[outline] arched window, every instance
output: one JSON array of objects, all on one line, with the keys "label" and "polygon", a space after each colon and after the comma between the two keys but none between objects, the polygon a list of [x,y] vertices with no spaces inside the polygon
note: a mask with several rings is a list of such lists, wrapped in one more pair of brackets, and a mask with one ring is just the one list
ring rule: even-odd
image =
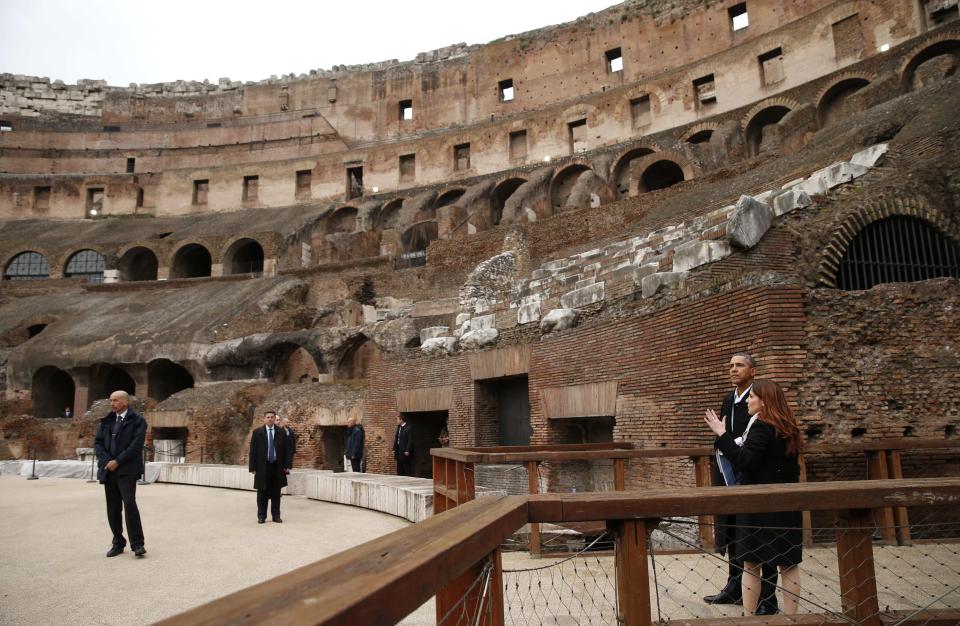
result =
[{"label": "arched window", "polygon": [[49,264],[46,258],[40,253],[30,251],[17,254],[8,264],[4,273],[4,279],[9,280],[30,280],[45,279],[49,277],[50,271]]},{"label": "arched window", "polygon": [[960,277],[960,244],[946,235],[924,220],[908,216],[892,216],[872,223],[863,228],[850,243],[841,260],[836,279],[837,288],[844,290],[865,290],[882,283],[920,281],[940,277]]},{"label": "arched window", "polygon": [[64,277],[79,277],[88,282],[99,283],[103,281],[105,265],[104,257],[96,251],[87,249],[78,252],[71,256],[67,263],[64,273]]}]

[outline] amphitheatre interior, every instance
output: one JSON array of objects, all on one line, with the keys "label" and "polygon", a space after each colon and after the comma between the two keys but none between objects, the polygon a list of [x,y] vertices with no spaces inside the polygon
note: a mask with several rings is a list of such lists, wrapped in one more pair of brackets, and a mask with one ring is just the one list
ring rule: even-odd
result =
[{"label": "amphitheatre interior", "polygon": [[[244,464],[250,433],[268,406],[289,417],[299,436],[298,468],[341,469],[347,418],[358,417],[366,428],[368,472],[394,473],[392,441],[398,415],[413,424],[416,474],[431,476],[430,454],[445,427],[453,446],[628,442],[643,448],[702,446],[712,441],[699,416],[726,394],[729,354],[746,349],[758,358],[760,373],[784,385],[809,442],[847,443],[903,437],[954,439],[960,422],[960,77],[960,18],[955,0],[630,1],[576,20],[478,45],[456,45],[419,54],[415,60],[346,66],[254,82],[177,82],[117,87],[89,79],[70,85],[44,78],[0,73],[0,458],[71,458],[90,442],[110,391],[124,388],[145,409],[153,451],[174,449],[189,462]],[[690,485],[694,469],[688,461],[630,464],[627,485]],[[551,491],[603,489],[606,473],[600,462],[584,462],[548,477]],[[956,450],[904,457],[905,474],[960,476]],[[477,472],[482,485],[526,494],[526,475],[492,466]],[[831,480],[857,461],[838,456],[807,466],[809,481]]]}]

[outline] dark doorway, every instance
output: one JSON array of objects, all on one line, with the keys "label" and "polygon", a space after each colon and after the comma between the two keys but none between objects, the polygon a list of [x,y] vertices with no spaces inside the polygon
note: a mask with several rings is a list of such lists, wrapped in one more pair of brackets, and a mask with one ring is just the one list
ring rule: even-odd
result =
[{"label": "dark doorway", "polygon": [[530,445],[532,432],[528,391],[528,377],[524,375],[515,377],[481,380],[476,383],[475,411],[476,417],[476,444],[482,446],[511,445]]},{"label": "dark doorway", "polygon": [[[448,411],[435,411],[433,412],[412,412],[403,414],[404,419],[412,427],[413,445],[413,476],[424,478],[432,478],[432,459],[429,449],[441,447],[439,440],[441,430],[447,426]],[[391,441],[391,449],[394,442]]]},{"label": "dark doorway", "polygon": [[320,460],[320,469],[331,470],[337,472],[344,472],[343,459],[346,447],[346,442],[349,432],[347,426],[321,426],[322,452],[323,456]]},{"label": "dark doorway", "polygon": [[72,416],[73,412],[75,386],[72,378],[64,371],[52,366],[44,366],[37,370],[33,377],[31,389],[31,396],[33,404],[33,416],[43,418],[52,418],[65,417],[65,409],[69,408]]},{"label": "dark doorway", "polygon": [[167,359],[157,359],[148,363],[148,396],[160,402],[180,391],[194,386],[194,380],[191,374],[182,366]]},{"label": "dark doorway", "polygon": [[126,282],[156,280],[158,271],[158,263],[157,258],[153,251],[144,247],[136,247],[127,251],[121,258],[118,264],[118,268],[120,272],[121,279]]},{"label": "dark doorway", "polygon": [[171,270],[171,278],[184,278],[207,277],[211,275],[211,268],[212,264],[210,252],[200,244],[189,244],[178,250],[173,259]]},{"label": "dark doorway", "polygon": [[111,393],[120,390],[125,391],[131,395],[135,395],[136,388],[135,381],[125,370],[111,364],[99,363],[90,367],[90,382],[87,407],[83,407],[84,411],[94,401],[108,398]]},{"label": "dark doorway", "polygon": [[241,239],[231,245],[227,252],[224,264],[225,268],[225,274],[249,274],[262,275],[264,264],[264,252],[262,246],[256,241],[252,239]]},{"label": "dark doorway", "polygon": [[662,160],[654,163],[645,170],[641,178],[641,191],[646,192],[667,188],[683,181],[684,175],[681,167],[677,164],[668,160]]}]

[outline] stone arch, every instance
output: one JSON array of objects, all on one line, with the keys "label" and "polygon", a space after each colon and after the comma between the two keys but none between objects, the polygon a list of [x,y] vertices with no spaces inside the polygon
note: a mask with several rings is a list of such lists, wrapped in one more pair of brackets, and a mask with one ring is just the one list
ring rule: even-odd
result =
[{"label": "stone arch", "polygon": [[496,183],[490,194],[490,204],[491,208],[490,221],[490,225],[498,225],[502,219],[503,211],[507,201],[520,186],[527,182],[527,179],[519,176],[511,176]]},{"label": "stone arch", "polygon": [[686,143],[695,144],[706,143],[710,141],[715,131],[720,128],[720,124],[715,122],[702,122],[694,125],[687,129],[681,137],[681,142]]},{"label": "stone arch", "polygon": [[336,379],[350,379],[357,380],[366,379],[371,368],[380,362],[381,351],[378,345],[372,340],[365,336],[361,335],[349,345],[337,365],[336,374]]},{"label": "stone arch", "polygon": [[434,210],[444,206],[452,205],[463,196],[467,189],[463,187],[455,187],[444,191],[437,196],[433,204]]},{"label": "stone arch", "polygon": [[854,93],[870,84],[873,78],[863,73],[845,72],[835,78],[820,90],[815,98],[818,126],[822,128],[842,117],[848,112],[843,108],[844,102]]},{"label": "stone arch", "polygon": [[89,248],[84,248],[71,253],[67,258],[63,265],[62,275],[66,278],[71,278],[76,277],[81,278],[87,282],[96,283],[102,283],[104,276],[104,271],[106,268],[106,262],[103,254],[96,250]]},{"label": "stone arch", "polygon": [[796,109],[798,105],[793,99],[778,97],[766,100],[754,106],[747,115],[742,118],[741,123],[749,156],[756,156],[761,152],[764,136],[764,129],[768,126],[776,125],[791,111]]},{"label": "stone arch", "polygon": [[147,396],[159,402],[182,390],[194,387],[194,379],[190,372],[183,366],[168,359],[163,358],[150,361],[147,366]]},{"label": "stone arch", "polygon": [[638,162],[633,164],[634,171],[640,174],[631,181],[631,196],[666,188],[680,182],[694,178],[698,175],[699,170],[687,157],[675,150],[666,150],[642,157]]},{"label": "stone arch", "polygon": [[898,73],[901,92],[905,93],[914,90],[915,75],[918,68],[926,62],[938,56],[949,55],[954,58],[953,69],[948,72],[947,76],[953,75],[960,57],[960,38],[957,33],[944,33],[927,41],[913,49],[899,68]]},{"label": "stone arch", "polygon": [[399,221],[400,213],[405,198],[396,198],[385,203],[378,212],[373,225],[375,230],[388,230],[396,227]]},{"label": "stone arch", "polygon": [[170,267],[170,279],[186,278],[207,277],[211,275],[212,259],[210,252],[203,244],[196,242],[183,243],[171,256]]},{"label": "stone arch", "polygon": [[630,182],[633,177],[633,172],[631,166],[647,155],[653,154],[660,151],[659,147],[653,146],[642,145],[630,148],[622,152],[614,158],[614,163],[611,169],[611,179],[614,184],[614,192],[616,198],[625,198],[629,196],[630,192]]},{"label": "stone arch", "polygon": [[35,250],[26,250],[11,255],[4,265],[3,280],[37,280],[50,278],[50,265],[45,254]]},{"label": "stone arch", "polygon": [[438,225],[436,221],[430,220],[415,223],[406,229],[402,234],[400,239],[402,254],[404,256],[423,258],[425,260],[427,248],[431,242],[438,238]]},{"label": "stone arch", "polygon": [[921,196],[884,199],[868,204],[844,218],[832,227],[832,234],[821,252],[818,276],[819,285],[836,289],[836,276],[840,266],[840,262],[851,241],[865,226],[884,218],[900,215],[919,218],[931,224],[951,238],[960,240],[960,228],[952,223],[942,212],[929,206],[928,202]]},{"label": "stone arch", "polygon": [[264,266],[264,250],[259,241],[250,237],[239,237],[229,244],[222,256],[223,275],[239,274],[262,274]]},{"label": "stone arch", "polygon": [[121,255],[117,264],[121,280],[127,282],[158,280],[158,259],[154,249],[141,245],[134,245],[125,250],[121,250]]},{"label": "stone arch", "polygon": [[88,407],[82,407],[84,411],[96,400],[109,398],[109,395],[115,391],[122,390],[131,395],[135,395],[136,389],[136,384],[134,380],[126,370],[119,366],[106,363],[97,363],[89,367],[89,384]]},{"label": "stone arch", "polygon": [[34,417],[45,418],[51,418],[64,417],[64,409],[69,407],[71,414],[75,414],[74,408],[75,384],[72,377],[65,371],[53,366],[43,366],[34,373],[31,386],[32,412]]},{"label": "stone arch", "polygon": [[342,233],[352,233],[356,231],[357,225],[357,220],[359,212],[357,208],[352,206],[342,206],[335,211],[326,219],[326,230],[327,234]]},{"label": "stone arch", "polygon": [[585,172],[594,170],[587,163],[580,161],[576,161],[566,165],[557,171],[552,178],[549,189],[549,194],[552,212],[555,213],[562,211],[573,187],[580,175]]},{"label": "stone arch", "polygon": [[298,384],[320,381],[321,369],[315,357],[303,346],[290,342],[283,342],[272,349],[268,360],[271,364],[270,377],[273,382],[279,384]]}]

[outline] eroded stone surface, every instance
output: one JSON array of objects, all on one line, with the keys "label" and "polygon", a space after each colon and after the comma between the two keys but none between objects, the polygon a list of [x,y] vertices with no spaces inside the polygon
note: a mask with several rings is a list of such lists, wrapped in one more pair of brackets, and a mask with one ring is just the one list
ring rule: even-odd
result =
[{"label": "eroded stone surface", "polygon": [[769,206],[748,196],[741,196],[727,224],[727,235],[731,244],[744,249],[749,249],[756,245],[771,226],[773,218],[773,213]]},{"label": "eroded stone surface", "polygon": [[554,309],[550,311],[541,319],[540,328],[543,334],[569,329],[576,325],[578,318],[578,314],[575,310],[568,308],[563,308],[559,309]]}]

